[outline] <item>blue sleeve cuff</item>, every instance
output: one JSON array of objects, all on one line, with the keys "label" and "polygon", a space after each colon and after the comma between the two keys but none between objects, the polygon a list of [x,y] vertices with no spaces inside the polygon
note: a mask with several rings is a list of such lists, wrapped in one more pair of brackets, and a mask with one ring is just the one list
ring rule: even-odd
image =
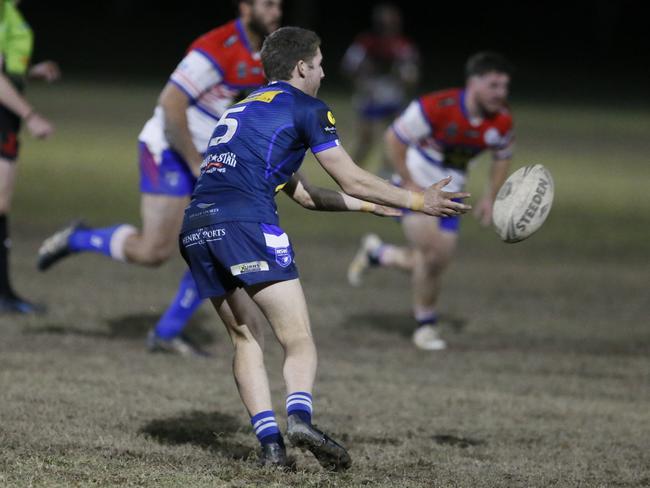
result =
[{"label": "blue sleeve cuff", "polygon": [[329,141],[311,148],[312,153],[315,154],[319,152],[321,152],[327,149],[340,145],[340,143],[338,139],[334,139],[336,140]]}]

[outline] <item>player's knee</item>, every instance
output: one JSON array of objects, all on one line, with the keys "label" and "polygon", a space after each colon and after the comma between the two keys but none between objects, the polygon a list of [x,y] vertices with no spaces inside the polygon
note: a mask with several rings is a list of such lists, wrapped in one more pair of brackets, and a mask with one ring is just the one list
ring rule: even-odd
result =
[{"label": "player's knee", "polygon": [[426,270],[431,274],[438,274],[442,272],[449,264],[450,260],[450,256],[446,255],[446,253],[441,252],[436,249],[430,248],[422,251],[422,262]]},{"label": "player's knee", "polygon": [[227,326],[235,349],[245,347],[256,346],[263,350],[264,344],[264,339],[263,334],[258,334],[245,324],[239,325],[228,324]]},{"label": "player's knee", "polygon": [[303,351],[315,349],[313,338],[309,332],[305,330],[305,331],[299,333],[293,334],[289,337],[284,340],[282,346],[288,351]]},{"label": "player's knee", "polygon": [[147,245],[142,255],[142,264],[149,266],[155,267],[159,266],[163,264],[170,259],[172,254],[172,250],[171,246],[154,245]]}]

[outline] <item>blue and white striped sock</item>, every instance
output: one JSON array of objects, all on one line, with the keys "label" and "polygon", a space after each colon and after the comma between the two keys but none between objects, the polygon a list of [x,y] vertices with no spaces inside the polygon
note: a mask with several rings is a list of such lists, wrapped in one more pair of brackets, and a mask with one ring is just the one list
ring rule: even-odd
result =
[{"label": "blue and white striped sock", "polygon": [[302,420],[310,424],[313,410],[312,405],[312,395],[307,392],[295,392],[288,395],[286,401],[287,415],[297,415]]},{"label": "blue and white striped sock", "polygon": [[251,418],[251,423],[256,436],[262,445],[268,444],[272,442],[278,442],[283,444],[282,437],[273,411],[271,410],[259,412]]}]

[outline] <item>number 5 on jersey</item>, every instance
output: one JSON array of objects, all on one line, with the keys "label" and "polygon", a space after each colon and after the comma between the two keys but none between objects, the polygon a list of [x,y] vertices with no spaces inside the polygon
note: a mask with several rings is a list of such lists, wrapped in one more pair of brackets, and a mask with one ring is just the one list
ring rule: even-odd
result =
[{"label": "number 5 on jersey", "polygon": [[237,119],[227,117],[231,114],[241,112],[248,106],[243,104],[243,106],[235,107],[229,109],[224,112],[216,125],[215,130],[221,126],[226,126],[226,132],[222,135],[214,137],[209,141],[208,147],[213,147],[219,144],[229,142],[235,134],[238,128],[239,123]]}]

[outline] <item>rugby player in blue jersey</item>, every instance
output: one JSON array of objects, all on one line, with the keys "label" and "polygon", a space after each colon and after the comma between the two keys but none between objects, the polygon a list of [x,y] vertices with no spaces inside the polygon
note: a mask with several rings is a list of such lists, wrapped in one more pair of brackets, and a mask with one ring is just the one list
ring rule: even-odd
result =
[{"label": "rugby player in blue jersey", "polygon": [[[265,73],[270,82],[224,112],[212,136],[190,204],[186,209],[180,238],[181,250],[195,280],[201,297],[210,299],[221,316],[233,314],[225,323],[234,346],[233,370],[238,389],[262,448],[262,464],[283,465],[287,463],[284,443],[273,409],[262,349],[263,332],[256,316],[260,310],[268,320],[285,353],[283,371],[287,392],[287,437],[292,445],[310,450],[324,467],[337,470],[349,468],[351,461],[346,449],[312,425],[312,391],[318,359],[290,239],[280,226],[274,197],[281,189],[304,207],[314,210],[346,211],[369,211],[383,215],[400,214],[393,209],[407,208],[436,216],[461,214],[470,209],[468,205],[451,200],[467,198],[467,193],[449,193],[441,190],[451,179],[444,179],[422,192],[401,189],[358,167],[340,145],[333,115],[325,103],[315,97],[324,74],[321,64],[320,40],[314,32],[296,27],[285,27],[276,31],[265,40],[261,53]],[[309,185],[298,171],[308,148],[343,191],[326,190]]]}]

